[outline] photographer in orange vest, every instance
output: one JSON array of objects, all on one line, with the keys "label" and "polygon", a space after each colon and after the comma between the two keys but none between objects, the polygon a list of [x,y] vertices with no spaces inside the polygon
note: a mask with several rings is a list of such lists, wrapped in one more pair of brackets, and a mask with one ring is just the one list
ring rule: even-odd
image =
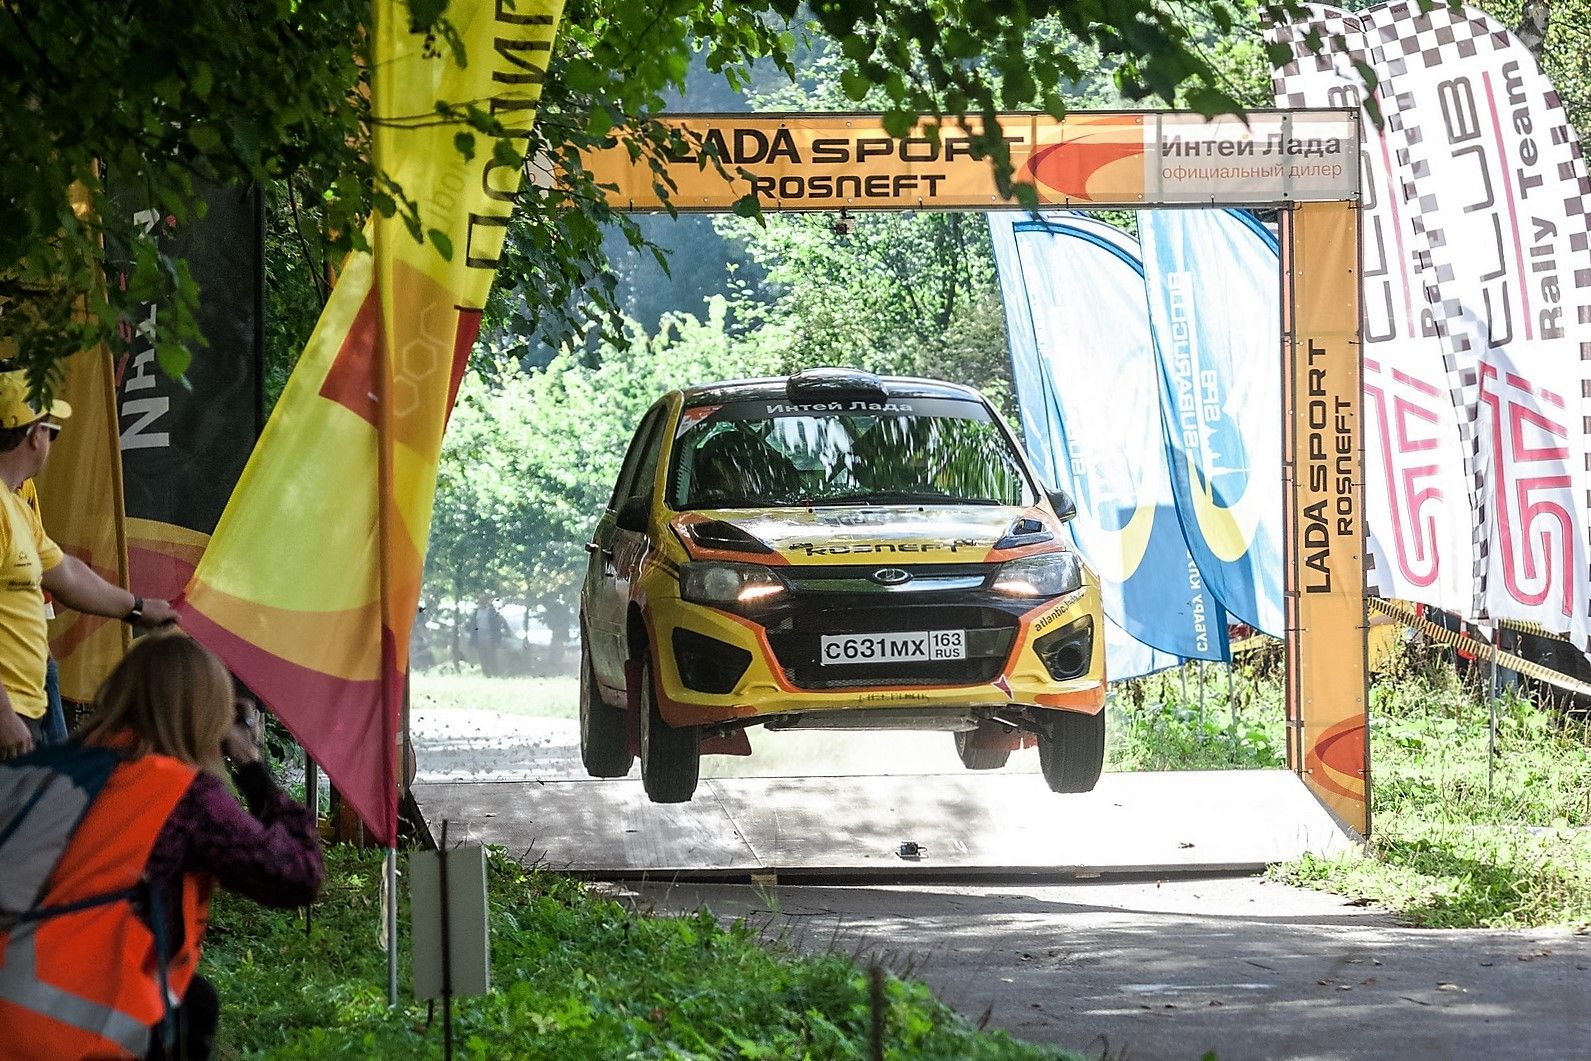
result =
[{"label": "photographer in orange vest", "polygon": [[[196,971],[212,890],[218,884],[271,907],[307,905],[318,894],[324,872],[313,816],[278,789],[262,761],[253,704],[235,697],[232,679],[216,657],[182,633],[155,633],[138,641],[100,690],[95,711],[66,745],[44,747],[0,766],[0,944],[0,1017],[6,1058],[209,1057],[220,1009],[214,988]],[[226,786],[224,756],[249,807],[244,811]]]}]

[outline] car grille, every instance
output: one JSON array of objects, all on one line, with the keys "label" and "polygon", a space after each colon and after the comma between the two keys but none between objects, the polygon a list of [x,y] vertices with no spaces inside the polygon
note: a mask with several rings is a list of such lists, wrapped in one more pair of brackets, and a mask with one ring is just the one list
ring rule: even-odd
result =
[{"label": "car grille", "polygon": [[[767,629],[769,643],[787,680],[796,687],[811,690],[892,686],[987,684],[999,675],[1015,641],[1017,617],[993,608],[939,605],[878,607],[876,598],[862,602],[862,606],[837,606],[840,602],[825,595],[822,608],[801,608]],[[820,639],[823,635],[865,634],[965,629],[967,658],[962,660],[863,664],[825,667],[818,662]]]}]

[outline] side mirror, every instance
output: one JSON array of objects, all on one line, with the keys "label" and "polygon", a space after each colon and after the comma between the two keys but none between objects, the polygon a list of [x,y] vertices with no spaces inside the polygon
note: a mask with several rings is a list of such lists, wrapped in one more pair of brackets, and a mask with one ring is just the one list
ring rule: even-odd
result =
[{"label": "side mirror", "polygon": [[1047,496],[1057,516],[1063,524],[1076,517],[1076,504],[1066,491],[1059,489],[1047,491]]},{"label": "side mirror", "polygon": [[647,533],[650,516],[650,500],[643,496],[635,496],[626,500],[619,509],[616,518],[617,527],[621,530],[639,533]]}]

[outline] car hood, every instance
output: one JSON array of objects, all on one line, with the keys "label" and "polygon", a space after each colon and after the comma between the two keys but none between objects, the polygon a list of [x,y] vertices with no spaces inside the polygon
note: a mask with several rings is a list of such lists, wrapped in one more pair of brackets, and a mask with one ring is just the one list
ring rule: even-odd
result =
[{"label": "car hood", "polygon": [[764,563],[770,553],[793,565],[976,563],[1009,558],[1010,554],[1057,549],[1061,540],[1053,517],[1041,507],[976,505],[923,507],[914,505],[846,506],[761,510],[696,510],[680,516],[674,523],[692,555],[754,560],[748,553],[759,553]]}]

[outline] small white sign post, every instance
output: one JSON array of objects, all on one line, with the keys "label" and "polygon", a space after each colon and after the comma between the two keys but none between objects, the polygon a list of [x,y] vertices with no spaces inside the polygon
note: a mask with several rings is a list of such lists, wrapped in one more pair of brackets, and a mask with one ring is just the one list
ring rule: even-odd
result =
[{"label": "small white sign post", "polygon": [[438,851],[414,853],[410,861],[412,965],[413,990],[416,1000],[443,999],[445,1056],[452,1058],[451,1011],[453,997],[484,994],[490,990],[490,961],[485,852],[479,844],[464,844],[448,848],[447,821],[443,820]]}]

